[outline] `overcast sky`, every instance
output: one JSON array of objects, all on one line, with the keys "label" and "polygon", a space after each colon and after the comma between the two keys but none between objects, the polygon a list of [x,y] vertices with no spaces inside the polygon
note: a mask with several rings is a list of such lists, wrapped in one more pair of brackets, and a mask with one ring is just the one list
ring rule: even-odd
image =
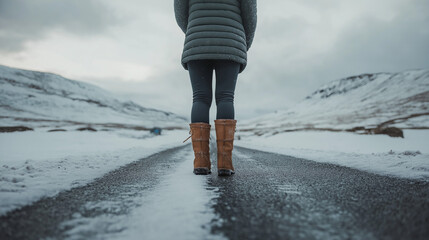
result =
[{"label": "overcast sky", "polygon": [[[173,0],[150,1],[146,0],[55,0],[0,0],[0,64],[20,68],[58,73],[68,78],[93,83],[114,93],[123,98],[132,100],[144,106],[175,112],[189,118],[192,101],[192,92],[188,74],[180,64],[184,35],[176,24],[174,16]],[[429,1],[425,0],[322,0],[258,0],[258,24],[255,39],[248,56],[248,66],[238,79],[235,99],[236,119],[243,119],[289,107],[303,99],[323,84],[342,77],[371,72],[393,72],[418,68],[429,68]],[[215,100],[212,102],[211,121],[215,116]]]}]

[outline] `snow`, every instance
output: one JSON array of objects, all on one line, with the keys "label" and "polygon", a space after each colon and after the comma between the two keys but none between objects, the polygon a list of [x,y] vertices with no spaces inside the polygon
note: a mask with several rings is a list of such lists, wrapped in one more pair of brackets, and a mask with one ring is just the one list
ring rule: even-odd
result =
[{"label": "snow", "polygon": [[[182,141],[188,136],[188,120],[175,114],[143,107],[131,102],[117,99],[110,93],[92,85],[64,78],[54,74],[21,70],[0,66],[0,126],[11,126],[22,125],[35,128],[33,132],[0,133],[0,215],[38,200],[78,186],[82,186],[117,168],[166,149],[182,145]],[[387,73],[367,74],[336,80],[322,87],[293,108],[262,116],[255,119],[238,121],[235,145],[307,159],[318,162],[335,164],[382,175],[429,181],[429,130],[413,130],[409,128],[429,128],[429,70],[412,70],[399,73]],[[175,157],[186,159],[177,165],[171,173],[162,177],[158,185],[137,196],[130,196],[129,201],[135,203],[136,208],[126,215],[103,215],[92,218],[75,214],[72,220],[63,223],[70,239],[85,237],[85,232],[109,228],[104,233],[100,232],[96,239],[118,238],[123,239],[220,239],[224,237],[210,235],[210,227],[217,218],[211,207],[217,197],[218,189],[208,188],[205,176],[195,176],[188,168],[192,166],[193,152],[186,148]],[[403,127],[405,138],[393,138],[383,135],[362,135],[346,132],[312,131],[284,132],[299,129],[320,129],[343,130],[355,127],[373,128],[392,119],[390,126]],[[146,131],[136,131],[136,128],[148,128],[163,127],[162,135],[155,136]],[[87,208],[114,207],[115,203],[103,202],[87,203]],[[279,190],[292,194],[301,194],[292,185],[278,185]],[[98,132],[78,132],[77,127],[92,126]],[[56,128],[66,129],[66,132],[47,132]]]},{"label": "snow", "polygon": [[4,133],[0,134],[0,215],[14,209],[28,204],[46,196],[52,196],[61,191],[85,184],[121,166],[166,149],[181,145],[183,140],[189,133],[184,130],[174,130],[168,131],[164,130],[160,136],[154,136],[146,131],[128,131],[124,130],[112,132],[47,132],[41,129],[33,132],[24,132]]},{"label": "snow", "polygon": [[[120,239],[159,239],[206,239],[210,232],[211,221],[216,218],[211,205],[214,205],[214,200],[216,196],[215,189],[211,191],[207,190],[207,177],[202,177],[194,174],[189,170],[193,163],[193,152],[189,149],[184,157],[186,160],[179,165],[176,170],[161,183],[160,186],[150,193],[148,199],[142,200],[142,207],[133,212],[125,226],[129,226],[130,229],[122,233]],[[175,231],[168,231],[168,229],[175,229]]]},{"label": "snow", "polygon": [[169,112],[143,107],[133,102],[119,99],[112,94],[94,85],[64,78],[55,74],[16,69],[0,65],[0,126],[23,125],[30,127],[36,127],[51,126],[60,127],[74,125],[87,125],[96,124],[106,126],[112,126],[112,124],[127,125],[150,128],[157,127],[183,128],[186,123],[186,118]]},{"label": "snow", "polygon": [[281,133],[274,135],[268,135],[258,136],[247,133],[237,133],[237,137],[240,136],[240,140],[234,141],[235,145],[264,151],[277,153],[311,160],[324,163],[330,163],[353,168],[373,173],[411,179],[418,179],[429,181],[429,130],[404,130],[405,138],[393,138],[383,135],[360,135],[352,133],[342,132],[326,132],[308,131]]},{"label": "snow", "polygon": [[[363,74],[333,81],[321,87],[300,103],[290,109],[282,110],[256,118],[237,122],[237,135],[243,137],[236,144],[245,147],[284,154],[316,161],[341,165],[379,174],[416,179],[429,179],[429,130],[416,130],[429,128],[429,69],[403,71],[398,73],[385,73]],[[387,127],[400,127],[404,132],[405,138],[392,138],[385,135],[361,135],[344,131],[358,127],[372,129],[380,126]]]},{"label": "snow", "polygon": [[[93,218],[78,216],[62,225],[70,229],[66,233],[69,239],[79,239],[83,238],[87,232],[93,232],[97,229],[105,229],[108,225],[108,231],[104,231],[97,233],[96,239],[190,239],[225,239],[221,235],[211,235],[210,230],[212,221],[217,218],[211,207],[218,196],[217,189],[212,188],[208,189],[206,177],[202,176],[196,176],[189,170],[193,160],[193,153],[191,148],[186,148],[174,157],[180,158],[186,160],[175,166],[175,170],[167,175],[163,176],[163,180],[159,183],[158,187],[148,190],[137,197],[131,197],[126,201],[131,201],[140,207],[136,208],[128,215],[120,215],[104,214]],[[113,204],[102,202],[96,206],[108,207]]]},{"label": "snow", "polygon": [[[16,69],[0,65],[0,127],[22,125],[36,130],[28,132],[0,133],[0,215],[46,196],[52,196],[61,191],[83,185],[104,174],[121,166],[165,149],[183,144],[182,140],[187,136],[188,121],[184,117],[168,112],[141,106],[130,101],[118,99],[113,94],[93,85],[64,78],[56,74]],[[161,136],[154,137],[147,131],[135,131],[159,127],[163,129]],[[98,132],[79,132],[75,130],[82,127],[92,127]],[[47,132],[55,129],[63,129],[67,132]]]},{"label": "snow", "polygon": [[394,120],[389,126],[412,128],[429,128],[428,116],[429,112],[429,69],[412,70],[396,73],[385,73],[365,74],[336,80],[320,88],[301,102],[290,109],[282,110],[255,118],[238,122],[237,129],[244,129],[262,134],[268,134],[287,130],[325,128],[340,130],[350,129],[356,127],[374,128],[387,121]]},{"label": "snow", "polygon": [[[165,149],[181,145],[183,140],[188,136],[188,131],[184,130],[163,131],[162,136],[154,136],[146,131],[129,131],[125,130],[110,132],[80,132],[76,131],[58,132],[46,132],[46,128],[30,132],[24,132],[4,133],[0,134],[0,215],[30,203],[46,196],[53,196],[59,192],[74,187],[84,185],[114,169]],[[336,164],[374,173],[412,179],[429,180],[429,130],[405,130],[405,138],[393,138],[383,135],[361,135],[343,132],[318,132],[310,131],[283,133],[259,136],[238,132],[241,139],[235,141],[235,145],[288,155],[320,162]],[[167,184],[162,185],[156,195],[164,192],[172,192],[171,187],[174,183],[180,184],[183,180],[182,186],[193,186],[188,182],[197,181],[192,184],[201,184],[200,181],[188,176],[180,166]],[[175,193],[174,199],[181,199],[180,193]],[[167,212],[159,218],[168,218]],[[192,187],[192,191],[199,191],[197,187]],[[145,205],[154,205],[148,201]],[[152,207],[141,211],[149,211]]]}]

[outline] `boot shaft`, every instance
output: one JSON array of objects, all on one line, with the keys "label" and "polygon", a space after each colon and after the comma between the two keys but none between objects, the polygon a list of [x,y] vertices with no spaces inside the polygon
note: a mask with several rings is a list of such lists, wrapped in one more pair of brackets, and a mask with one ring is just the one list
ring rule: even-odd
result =
[{"label": "boot shaft", "polygon": [[188,125],[190,125],[190,129],[192,141],[192,145],[195,152],[209,152],[209,147],[210,131],[211,125],[206,123],[192,123]]},{"label": "boot shaft", "polygon": [[232,154],[234,137],[236,124],[236,120],[230,119],[216,119],[215,122],[216,135],[217,147],[217,155],[218,159],[217,163],[218,167],[218,171],[223,171],[225,170],[234,172],[234,168],[232,162]]},{"label": "boot shaft", "polygon": [[202,122],[200,123],[193,123],[189,124],[190,126],[190,130],[192,141],[192,145],[194,152],[194,174],[209,174],[211,167],[209,146],[210,132],[211,125]]},{"label": "boot shaft", "polygon": [[228,152],[233,150],[233,144],[235,132],[236,124],[236,120],[230,119],[218,119],[213,121],[215,121],[216,136],[218,151],[224,152]]}]

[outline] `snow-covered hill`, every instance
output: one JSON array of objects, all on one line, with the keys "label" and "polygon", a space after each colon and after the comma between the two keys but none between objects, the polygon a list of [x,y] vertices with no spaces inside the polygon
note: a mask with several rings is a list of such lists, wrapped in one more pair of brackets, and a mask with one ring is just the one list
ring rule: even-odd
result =
[{"label": "snow-covered hill", "polygon": [[266,115],[239,123],[237,130],[254,132],[258,135],[269,134],[276,134],[282,132],[304,130],[355,131],[365,133],[371,132],[371,130],[389,127],[395,127],[403,129],[429,129],[429,69],[424,70],[413,70],[396,73],[383,73],[365,74],[337,80],[321,87],[293,108]]},{"label": "snow-covered hill", "polygon": [[67,79],[55,74],[24,70],[12,68],[0,65],[0,126],[11,126],[22,125],[31,127],[52,126],[58,127],[71,126],[96,126],[106,128],[121,128],[144,129],[151,128],[156,126],[170,129],[183,128],[188,123],[185,118],[172,113],[144,107],[130,101],[120,101],[110,93],[94,85]]}]

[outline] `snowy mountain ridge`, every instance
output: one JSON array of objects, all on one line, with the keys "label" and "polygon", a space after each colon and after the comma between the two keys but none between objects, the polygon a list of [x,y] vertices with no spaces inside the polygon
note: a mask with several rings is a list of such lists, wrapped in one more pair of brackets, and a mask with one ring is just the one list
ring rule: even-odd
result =
[{"label": "snowy mountain ridge", "polygon": [[321,87],[311,95],[305,99],[316,98],[327,98],[333,95],[344,94],[352,90],[356,89],[369,83],[373,81],[384,73],[377,73],[375,74],[364,74],[356,76],[353,76],[333,81]]},{"label": "snowy mountain ridge", "polygon": [[143,107],[131,101],[122,101],[112,96],[112,94],[94,85],[65,78],[55,74],[42,72],[24,70],[12,68],[0,65],[0,124],[4,126],[17,125],[19,122],[25,125],[37,126],[54,125],[58,126],[69,125],[98,125],[114,127],[127,127],[150,128],[155,126],[171,128],[181,128],[186,122],[185,118],[172,113],[149,108]]},{"label": "snowy mountain ridge", "polygon": [[303,130],[316,130],[349,131],[361,130],[367,133],[369,129],[373,129],[381,127],[396,127],[404,129],[424,129],[429,128],[429,68],[420,70],[412,70],[395,73],[384,73],[364,74],[336,80],[324,85],[307,97],[301,102],[292,108],[261,116],[257,118],[240,121],[239,130],[253,132],[259,135],[268,134],[275,134],[281,132]]}]

